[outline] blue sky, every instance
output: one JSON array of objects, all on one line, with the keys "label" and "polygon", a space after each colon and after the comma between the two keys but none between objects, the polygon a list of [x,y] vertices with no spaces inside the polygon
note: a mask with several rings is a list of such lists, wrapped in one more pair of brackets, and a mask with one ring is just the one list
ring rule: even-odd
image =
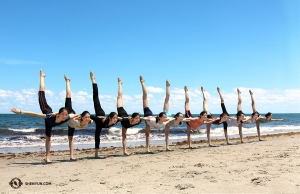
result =
[{"label": "blue sky", "polygon": [[99,85],[100,99],[105,112],[116,111],[117,77],[119,76],[123,79],[124,106],[128,113],[142,112],[141,89],[139,78],[140,73],[144,76],[148,88],[150,109],[157,113],[162,110],[165,93],[165,79],[169,80],[171,85],[170,112],[184,111],[184,99],[183,86],[187,85],[190,90],[191,113],[198,114],[202,109],[202,96],[199,87],[204,86],[207,91],[210,112],[221,113],[220,102],[216,89],[217,85],[221,88],[229,112],[235,115],[237,99],[236,88],[241,88],[243,100],[243,110],[247,113],[251,112],[249,89],[253,90],[259,112],[268,112],[283,113],[300,111],[300,37],[300,1],[253,0],[165,1],[59,1],[7,0],[0,2],[0,109],[0,113],[8,113],[12,107],[39,112],[37,94],[39,83],[39,69],[43,69],[46,74],[46,95],[49,105],[55,110],[64,105],[65,89],[64,74],[71,78],[73,106],[76,112],[87,110],[93,113],[92,92],[89,71],[94,71]]}]

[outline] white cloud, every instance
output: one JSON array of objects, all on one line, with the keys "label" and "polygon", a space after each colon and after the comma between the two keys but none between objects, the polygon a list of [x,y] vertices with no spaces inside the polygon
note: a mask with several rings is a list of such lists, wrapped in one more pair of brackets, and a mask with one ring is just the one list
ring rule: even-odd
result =
[{"label": "white cloud", "polygon": [[152,86],[148,86],[146,87],[147,91],[147,92],[154,93],[161,93],[165,92],[165,90],[161,88],[156,88]]},{"label": "white cloud", "polygon": [[[300,89],[290,89],[286,90],[280,89],[275,89],[267,90],[259,88],[251,88],[254,95],[257,110],[262,113],[267,112],[283,113],[286,112],[300,112],[300,103],[299,99],[300,95]],[[0,89],[0,113],[8,113],[10,108],[14,107],[36,112],[40,112],[39,108],[37,91],[34,89],[25,89],[18,91],[4,90]],[[92,112],[94,111],[92,95],[84,91],[80,91],[72,93],[72,101],[73,109],[77,112],[85,110]],[[170,112],[174,113],[179,112],[184,112],[185,95],[183,89],[178,88],[170,89]],[[142,98],[142,94],[136,94],[131,96],[127,95],[123,95],[123,103],[126,110],[129,114],[132,112],[142,112],[143,108]],[[202,92],[198,89],[192,88],[189,89],[190,101],[190,108],[192,113],[200,113],[203,109],[203,101]],[[65,91],[58,92],[58,93],[48,90],[46,92],[46,98],[48,103],[52,108],[54,112],[65,104]],[[235,114],[237,105],[238,98],[236,88],[229,91],[221,91],[225,101],[226,108],[230,114]],[[148,94],[149,106],[154,113],[162,112],[165,96],[158,93]],[[221,113],[220,100],[217,91],[211,92],[206,91],[209,111],[216,114]],[[106,112],[116,111],[116,96],[112,95],[101,94],[100,96],[101,105]],[[251,99],[249,93],[249,88],[240,87],[242,99],[242,105],[244,113],[251,113]]]}]

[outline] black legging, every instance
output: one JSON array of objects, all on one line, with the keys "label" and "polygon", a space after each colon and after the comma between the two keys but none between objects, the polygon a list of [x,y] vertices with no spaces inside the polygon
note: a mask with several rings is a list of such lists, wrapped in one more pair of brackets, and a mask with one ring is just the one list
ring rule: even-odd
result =
[{"label": "black legging", "polygon": [[[69,115],[70,114],[76,114],[76,113],[72,108],[72,103],[71,98],[66,98],[65,103],[65,107],[67,110]],[[68,136],[73,136],[74,134],[75,128],[73,128],[68,125]]]},{"label": "black legging", "polygon": [[[105,116],[105,113],[101,106],[98,93],[98,88],[96,83],[94,83],[93,86],[93,98],[95,113],[96,117],[99,116]],[[103,126],[103,124],[102,123],[96,124],[99,122],[95,122],[96,126],[95,135],[95,148],[98,149],[99,149],[100,143],[100,136]],[[102,122],[101,120],[100,122]]]},{"label": "black legging", "polygon": [[[222,112],[225,113],[229,114],[228,113],[227,111],[224,103],[221,103]],[[223,127],[226,132],[227,130],[228,124],[226,120],[224,123],[223,121]]]}]

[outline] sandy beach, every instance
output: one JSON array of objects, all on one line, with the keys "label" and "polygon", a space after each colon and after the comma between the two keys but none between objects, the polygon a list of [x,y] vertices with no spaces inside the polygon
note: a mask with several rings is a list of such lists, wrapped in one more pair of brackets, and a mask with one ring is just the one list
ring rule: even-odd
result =
[{"label": "sandy beach", "polygon": [[268,135],[263,137],[266,141],[259,142],[256,137],[245,138],[246,143],[241,144],[238,139],[231,139],[232,145],[225,145],[225,140],[214,140],[213,144],[218,147],[208,147],[206,141],[196,142],[193,145],[196,149],[188,149],[185,142],[174,144],[170,148],[174,151],[166,152],[164,145],[150,147],[153,153],[147,154],[142,146],[127,149],[133,154],[129,156],[122,156],[122,148],[101,148],[100,159],[95,159],[93,149],[75,150],[76,161],[69,161],[69,151],[58,151],[52,152],[52,164],[46,164],[43,160],[45,156],[44,152],[40,152],[15,154],[11,153],[5,154],[0,154],[1,172],[0,183],[1,193],[131,193],[300,193],[300,133],[289,133],[277,135]]}]

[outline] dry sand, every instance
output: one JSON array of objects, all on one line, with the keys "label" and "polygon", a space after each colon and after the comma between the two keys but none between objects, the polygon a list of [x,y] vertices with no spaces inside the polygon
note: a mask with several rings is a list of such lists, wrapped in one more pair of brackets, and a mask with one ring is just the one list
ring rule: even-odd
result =
[{"label": "dry sand", "polygon": [[[127,149],[134,154],[123,157],[121,148],[105,148],[100,151],[100,159],[93,158],[94,153],[93,149],[81,150],[75,150],[76,161],[69,161],[69,151],[58,151],[52,152],[52,164],[45,164],[43,160],[45,156],[43,152],[15,154],[0,154],[1,173],[0,182],[0,193],[130,193],[300,193],[300,133],[287,133],[289,134],[263,136],[267,140],[259,142],[256,138],[245,138],[246,143],[242,144],[236,139],[231,139],[232,145],[225,145],[225,140],[216,140],[212,142],[219,147],[208,147],[206,142],[197,142],[194,149],[188,149],[184,142],[170,147],[174,150],[166,153],[164,145],[151,147],[153,154],[146,154],[144,147],[134,147]],[[8,183],[14,178],[19,178],[23,184],[19,189],[12,188]],[[31,182],[51,185],[25,185]],[[19,186],[18,180],[14,180],[14,186]]]}]

